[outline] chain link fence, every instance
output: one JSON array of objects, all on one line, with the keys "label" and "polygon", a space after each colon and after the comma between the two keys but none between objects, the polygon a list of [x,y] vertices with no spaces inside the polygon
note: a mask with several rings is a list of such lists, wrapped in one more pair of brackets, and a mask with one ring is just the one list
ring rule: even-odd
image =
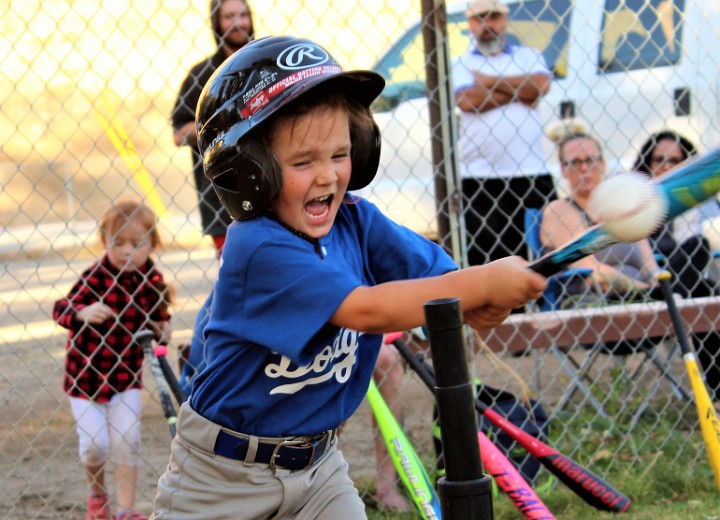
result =
[{"label": "chain link fence", "polygon": [[[131,197],[144,200],[157,214],[165,247],[158,255],[158,264],[177,291],[173,312],[173,346],[190,343],[196,315],[212,287],[218,266],[212,241],[202,234],[189,147],[175,147],[170,117],[181,84],[192,65],[215,52],[207,0],[144,1],[48,0],[44,2],[9,0],[1,9],[0,127],[0,254],[3,259],[0,299],[5,310],[0,316],[0,518],[83,518],[87,492],[72,414],[61,387],[67,332],[53,322],[52,307],[103,250],[97,239],[97,220],[114,200]],[[537,104],[545,131],[578,121],[603,144],[608,173],[629,170],[648,135],[669,128],[689,138],[701,153],[720,143],[719,8],[716,0],[532,0],[510,5],[509,42],[539,49],[553,74],[551,88]],[[562,312],[548,311],[548,317],[533,321],[540,309],[529,309],[501,333],[485,335],[473,355],[473,371],[484,383],[519,394],[523,386],[510,372],[520,376],[551,415],[551,439],[570,456],[591,450],[598,474],[638,465],[657,455],[671,457],[689,467],[706,463],[682,362],[659,306],[630,305],[648,318],[640,324],[622,317],[569,323]],[[463,222],[458,204],[448,206],[456,215],[437,215],[447,200],[437,200],[431,154],[420,2],[288,0],[251,3],[256,37],[280,34],[304,35],[327,47],[346,68],[372,68],[384,74],[389,84],[373,108],[383,135],[381,169],[375,182],[362,193],[395,220],[446,244],[459,245],[439,233],[438,220],[452,216]],[[157,481],[167,462],[170,439],[151,377],[146,372],[137,506],[150,512]],[[370,410],[364,405],[345,427],[340,440],[361,493],[372,506],[376,471]],[[431,397],[414,375],[406,373],[401,387],[405,430],[428,466],[434,464]],[[448,48],[452,57],[460,56],[471,43],[462,2],[447,5]],[[715,330],[719,309],[712,295],[694,309],[692,327]],[[600,348],[626,334],[651,342],[648,357],[639,349],[622,355]],[[552,142],[543,135],[543,159],[563,195],[567,190]],[[709,217],[692,230],[704,236],[713,250],[720,249],[720,227]],[[699,276],[709,284],[717,274],[713,264]],[[411,340],[420,350],[427,345],[415,335]],[[576,381],[584,382],[571,396],[566,394]],[[457,197],[457,186],[450,183],[449,197]],[[172,363],[178,360],[177,348],[169,350]],[[568,364],[572,354],[581,368]],[[592,355],[592,367],[581,365]],[[659,368],[655,360],[671,360]]]}]

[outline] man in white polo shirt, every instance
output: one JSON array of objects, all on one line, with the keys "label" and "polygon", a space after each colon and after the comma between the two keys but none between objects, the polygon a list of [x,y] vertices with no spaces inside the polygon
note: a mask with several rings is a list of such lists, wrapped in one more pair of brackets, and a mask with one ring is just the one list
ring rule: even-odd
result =
[{"label": "man in white polo shirt", "polygon": [[542,55],[534,49],[506,44],[506,36],[509,8],[498,0],[478,0],[469,3],[466,14],[473,43],[467,51],[453,63],[452,70],[456,102],[459,109],[459,150],[469,263],[475,265],[512,255],[526,256],[523,228],[524,209],[530,207],[542,207],[555,198],[554,182],[547,170],[541,144],[543,129],[536,106],[539,99],[549,91],[552,76]]}]

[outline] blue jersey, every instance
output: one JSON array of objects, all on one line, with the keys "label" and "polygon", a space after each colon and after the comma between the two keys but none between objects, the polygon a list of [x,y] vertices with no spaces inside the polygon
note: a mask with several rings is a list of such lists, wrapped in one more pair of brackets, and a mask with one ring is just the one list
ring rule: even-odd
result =
[{"label": "blue jersey", "polygon": [[371,286],[387,281],[428,277],[445,273],[458,268],[451,258],[436,244],[391,221],[369,202],[359,200],[352,204],[342,204],[331,231],[315,243],[296,235],[277,221],[265,216],[232,224],[228,232],[206,330],[205,354],[207,365],[194,381],[191,403],[193,409],[211,421],[236,431],[258,436],[312,435],[335,428],[352,415],[364,398],[380,348],[382,336],[333,326],[328,321],[351,291],[360,286]]}]

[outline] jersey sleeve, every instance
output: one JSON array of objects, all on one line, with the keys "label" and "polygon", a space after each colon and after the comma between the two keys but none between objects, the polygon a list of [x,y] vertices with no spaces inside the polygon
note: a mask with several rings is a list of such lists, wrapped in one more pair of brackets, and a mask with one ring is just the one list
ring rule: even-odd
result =
[{"label": "jersey sleeve", "polygon": [[367,262],[367,269],[371,273],[374,284],[398,280],[425,278],[444,274],[457,269],[457,264],[440,246],[406,227],[400,225],[388,218],[373,204],[362,199],[356,206],[363,231],[361,242]]}]

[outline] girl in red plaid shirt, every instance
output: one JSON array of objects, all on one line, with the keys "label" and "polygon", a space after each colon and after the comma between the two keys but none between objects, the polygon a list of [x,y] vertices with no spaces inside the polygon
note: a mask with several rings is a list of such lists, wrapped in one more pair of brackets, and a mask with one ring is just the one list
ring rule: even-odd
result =
[{"label": "girl in red plaid shirt", "polygon": [[113,519],[146,519],[133,509],[140,448],[140,424],[143,352],[140,346],[132,342],[132,334],[147,327],[157,331],[159,340],[168,340],[171,332],[168,309],[171,297],[169,289],[150,256],[161,244],[156,225],[156,215],[140,202],[125,201],[114,204],[100,220],[99,233],[106,254],[82,274],[67,296],[55,303],[53,315],[56,322],[69,330],[63,387],[69,396],[79,439],[79,453],[89,484],[87,519],[110,519],[110,509],[104,474],[105,461],[111,456],[114,465],[118,512]]}]

